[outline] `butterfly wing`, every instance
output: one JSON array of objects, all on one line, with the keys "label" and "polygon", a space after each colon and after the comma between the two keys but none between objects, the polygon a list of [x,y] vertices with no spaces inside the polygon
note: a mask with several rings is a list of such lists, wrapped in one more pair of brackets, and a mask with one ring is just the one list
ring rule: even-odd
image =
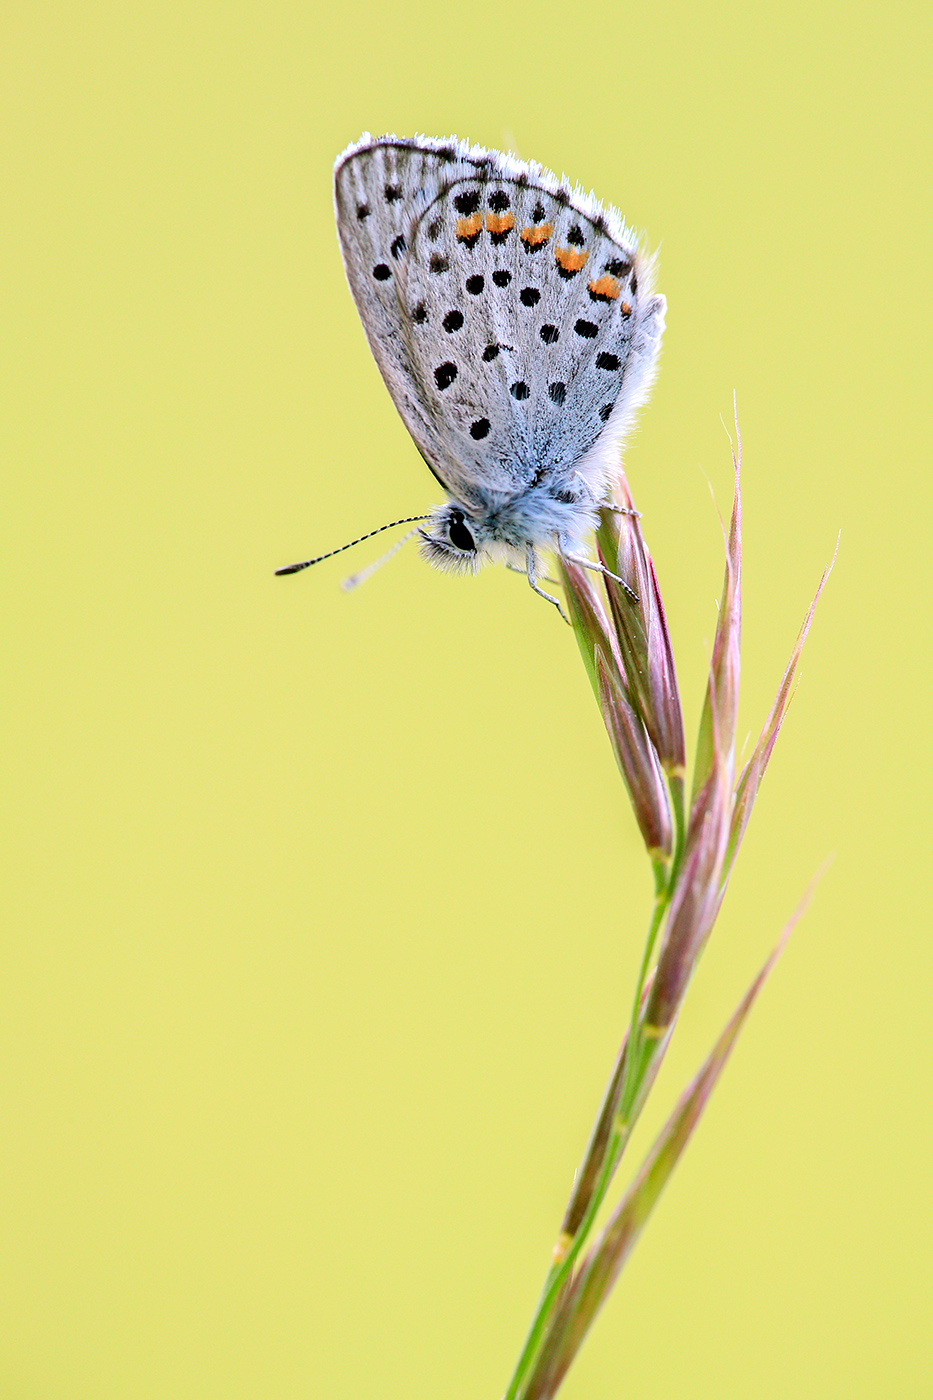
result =
[{"label": "butterfly wing", "polygon": [[422,209],[436,195],[448,172],[455,178],[475,169],[466,156],[468,148],[455,139],[444,141],[427,139],[409,140],[387,136],[375,139],[366,134],[338,157],[334,170],[336,227],[347,278],[372,352],[399,413],[426,462],[445,487],[449,483],[438,471],[444,443],[438,438],[432,401],[420,384],[406,333],[406,309],[398,290],[408,259],[412,229]]},{"label": "butterfly wing", "polygon": [[436,477],[464,504],[480,510],[540,483],[577,495],[581,476],[595,501],[601,499],[626,429],[653,376],[664,321],[665,299],[651,293],[651,266],[619,216],[537,166],[457,142],[380,140],[352,148],[337,164],[337,221],[347,274],[370,344],[400,414]]}]

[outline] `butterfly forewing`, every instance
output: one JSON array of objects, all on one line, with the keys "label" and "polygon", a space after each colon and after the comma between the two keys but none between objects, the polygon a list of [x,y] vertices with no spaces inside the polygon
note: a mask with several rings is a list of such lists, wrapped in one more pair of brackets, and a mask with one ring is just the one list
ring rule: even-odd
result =
[{"label": "butterfly forewing", "polygon": [[419,387],[404,331],[405,308],[399,296],[399,280],[407,261],[412,228],[425,204],[434,197],[446,171],[457,173],[470,172],[476,167],[462,159],[463,143],[364,137],[338,159],[335,168],[335,207],[338,236],[348,281],[373,355],[400,414],[428,464],[436,467],[438,445],[429,404]]}]

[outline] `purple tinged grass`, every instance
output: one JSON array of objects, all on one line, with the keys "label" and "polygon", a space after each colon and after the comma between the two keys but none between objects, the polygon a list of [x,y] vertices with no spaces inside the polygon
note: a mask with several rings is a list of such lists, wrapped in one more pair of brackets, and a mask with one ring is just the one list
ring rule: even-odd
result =
[{"label": "purple tinged grass", "polygon": [[611,571],[623,579],[638,597],[635,603],[613,580],[605,580],[611,615],[615,626],[628,686],[657,751],[662,768],[669,775],[683,774],[685,763],[685,744],[681,706],[671,643],[655,570],[640,529],[640,518],[633,505],[627,484],[620,472],[618,511],[603,509],[596,539],[601,561]]},{"label": "purple tinged grass", "polygon": [[596,539],[603,566],[626,582],[634,597],[611,578],[602,577],[605,604],[591,573],[568,561],[560,561],[570,615],[586,670],[654,872],[655,896],[628,1028],[577,1174],[535,1316],[504,1400],[545,1400],[554,1395],[595,1315],[607,1295],[696,1124],[749,1011],[802,909],[790,920],[776,948],[740,1004],[702,1070],[685,1093],[629,1189],[589,1254],[580,1258],[638,1116],[658,1072],[691,979],[720,908],[731,870],[790,700],[801,651],[835,557],[827,568],[797,639],[776,699],[754,750],[736,782],[735,743],[740,672],[742,525],[740,484],[741,440],[733,456],[735,479],[732,513],[726,540],[725,576],[696,748],[689,812],[685,806],[685,741],[673,652],[655,570],[623,475],[618,478],[617,510],[603,509]]},{"label": "purple tinged grass", "polygon": [[524,1400],[547,1400],[554,1395],[594,1318],[604,1302],[698,1122],[753,1003],[774,966],[803,908],[803,904],[784,928],[777,945],[737,1007],[715,1047],[685,1092],[656,1140],[634,1180],[564,1292],[547,1337],[522,1392]]},{"label": "purple tinged grass", "polygon": [[672,852],[672,827],[670,805],[657,754],[640,719],[628,701],[617,672],[607,661],[597,645],[595,652],[597,694],[603,719],[618,766],[627,786],[634,813],[648,852],[653,860],[667,861]]},{"label": "purple tinged grass", "polygon": [[793,685],[802,650],[811,626],[817,605],[836,560],[839,545],[838,540],[832,559],[822,575],[815,595],[797,637],[777,695],[752,754],[741,773],[736,789],[724,877],[724,885],[728,878],[750,816],[753,805],[779,733],[793,696]]}]

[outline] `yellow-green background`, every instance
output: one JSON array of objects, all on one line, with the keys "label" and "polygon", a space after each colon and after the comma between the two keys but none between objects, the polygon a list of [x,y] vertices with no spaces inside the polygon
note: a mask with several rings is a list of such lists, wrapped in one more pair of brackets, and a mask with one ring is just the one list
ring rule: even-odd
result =
[{"label": "yellow-green background", "polygon": [[476,580],[443,578],[408,550],[355,596],[342,596],[340,560],[295,579],[273,579],[272,568],[434,503],[438,495],[379,381],[344,282],[331,220],[332,158],[364,130],[456,134],[564,169],[645,229],[670,306],[661,377],[626,460],[668,607],[692,737],[722,570],[717,505],[728,508],[733,389],[745,442],[746,576],[742,732],[758,732],[804,611],[841,528],[841,551],[722,918],[691,993],[646,1129],[661,1122],[828,852],[836,858],[749,1025],[698,1133],[565,1388],[567,1398],[929,1395],[931,929],[929,883],[931,141],[929,6],[918,4],[444,4],[130,3],[11,6],[2,35],[3,496],[5,829],[2,1007],[2,1400],[498,1397],[515,1358],[629,999],[650,893],[648,872],[571,635],[519,580],[492,569]]}]

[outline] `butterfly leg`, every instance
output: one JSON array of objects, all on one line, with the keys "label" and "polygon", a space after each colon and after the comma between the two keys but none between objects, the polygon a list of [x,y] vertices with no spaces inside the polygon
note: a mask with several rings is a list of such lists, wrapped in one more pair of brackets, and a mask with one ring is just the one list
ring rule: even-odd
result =
[{"label": "butterfly leg", "polygon": [[[519,574],[523,577],[527,577],[526,569],[521,568],[516,565],[507,562],[503,565],[507,570]],[[545,583],[556,586],[560,586],[558,580],[548,575],[541,579],[536,578],[536,581]]]},{"label": "butterfly leg", "polygon": [[599,500],[591,485],[581,472],[577,471],[574,476],[580,487],[580,495],[588,499],[593,506],[601,509],[605,509],[613,513],[640,519],[642,513],[633,508],[620,506],[610,499]]},{"label": "butterfly leg", "polygon": [[606,568],[603,564],[594,562],[581,557],[564,553],[563,558],[570,562],[611,579],[620,585],[631,603],[638,604],[638,596],[623,579]]},{"label": "butterfly leg", "polygon": [[642,519],[642,513],[634,508],[620,506],[611,501],[605,501],[600,504],[600,508],[605,509],[615,514],[627,516],[637,519]]},{"label": "butterfly leg", "polygon": [[526,573],[529,584],[533,591],[556,607],[562,619],[569,625],[569,621],[558,599],[547,593],[538,586],[537,579],[537,561],[533,545],[529,542],[526,546]]}]

